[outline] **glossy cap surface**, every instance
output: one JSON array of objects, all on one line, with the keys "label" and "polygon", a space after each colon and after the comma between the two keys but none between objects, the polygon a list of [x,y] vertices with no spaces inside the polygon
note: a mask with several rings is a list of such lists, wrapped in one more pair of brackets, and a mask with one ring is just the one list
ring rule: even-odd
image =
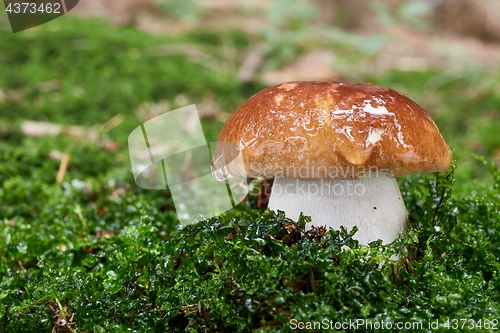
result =
[{"label": "glossy cap surface", "polygon": [[[243,157],[228,165],[227,172],[232,176],[240,176],[268,178],[283,177],[305,179],[340,178],[360,178],[367,171],[389,170],[394,177],[411,173],[446,171],[451,163],[452,154],[432,119],[422,108],[406,96],[392,89],[365,84],[326,82],[289,82],[270,87],[256,94],[246,101],[230,116],[219,135],[218,141],[235,144]],[[218,148],[213,159],[223,163],[228,162],[237,153]]]}]

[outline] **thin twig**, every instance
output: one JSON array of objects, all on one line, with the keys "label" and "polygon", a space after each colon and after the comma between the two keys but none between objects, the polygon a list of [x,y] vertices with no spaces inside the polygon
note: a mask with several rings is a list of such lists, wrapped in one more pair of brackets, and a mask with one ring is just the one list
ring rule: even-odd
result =
[{"label": "thin twig", "polygon": [[56,184],[60,184],[63,180],[67,169],[70,158],[70,154],[68,153],[63,153],[61,157],[61,159],[59,167],[56,178]]}]

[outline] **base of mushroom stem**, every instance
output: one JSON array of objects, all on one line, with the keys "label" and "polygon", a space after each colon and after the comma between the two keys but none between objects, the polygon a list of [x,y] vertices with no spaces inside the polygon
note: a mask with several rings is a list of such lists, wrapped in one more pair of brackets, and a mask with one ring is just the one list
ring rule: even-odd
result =
[{"label": "base of mushroom stem", "polygon": [[269,201],[269,209],[284,211],[287,217],[297,220],[301,212],[305,215],[311,216],[312,222],[307,224],[305,228],[310,229],[312,225],[338,229],[343,226],[349,231],[356,225],[358,229],[353,238],[359,240],[361,244],[366,244],[380,239],[386,244],[394,241],[405,228],[407,221],[407,211],[402,196],[395,178],[388,177],[388,172],[379,171],[365,174],[361,179],[339,179],[307,181],[289,178],[275,178]]}]

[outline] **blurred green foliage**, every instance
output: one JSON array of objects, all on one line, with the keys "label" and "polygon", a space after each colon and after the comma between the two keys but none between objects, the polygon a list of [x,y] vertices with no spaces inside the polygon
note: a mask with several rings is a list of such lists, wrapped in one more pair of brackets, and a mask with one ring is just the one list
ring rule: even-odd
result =
[{"label": "blurred green foliage", "polygon": [[[142,102],[151,101],[173,100],[179,94],[188,95],[193,101],[202,99],[205,94],[216,90],[216,102],[225,110],[234,110],[244,96],[235,77],[227,73],[207,69],[188,60],[187,54],[162,55],[162,50],[173,44],[173,40],[168,37],[147,36],[133,29],[118,30],[103,23],[85,24],[65,24],[62,29],[58,20],[48,28],[43,26],[38,30],[31,30],[23,34],[2,34],[0,41],[2,72],[0,76],[0,88],[8,94],[4,101],[0,101],[0,118],[10,121],[17,119],[27,119],[88,126],[104,123],[116,114],[126,115],[123,130],[116,133],[120,142],[126,143],[126,135],[137,126],[137,118],[133,113]],[[225,38],[233,39],[235,46],[246,42],[242,34],[229,32],[208,34],[192,33],[182,38],[183,43],[219,43]]]},{"label": "blurred green foliage", "polygon": [[[145,190],[136,187],[128,165],[126,137],[141,122],[134,112],[142,102],[174,101],[179,94],[187,95],[195,104],[209,91],[223,110],[231,111],[262,86],[241,86],[233,72],[220,72],[194,62],[184,55],[162,55],[161,50],[181,44],[217,45],[229,37],[241,52],[250,43],[241,32],[204,30],[175,37],[151,36],[130,28],[119,30],[97,21],[61,20],[17,35],[0,34],[0,90],[0,115],[6,127],[0,146],[0,332],[50,332],[59,318],[68,321],[73,312],[75,325],[56,327],[58,331],[101,332],[132,331],[216,332],[233,331],[290,332],[290,318],[302,322],[327,319],[339,322],[357,318],[380,322],[419,321],[426,327],[430,320],[462,318],[486,321],[500,319],[500,235],[500,170],[489,161],[500,145],[497,133],[500,99],[497,84],[500,74],[473,69],[455,76],[443,71],[406,72],[392,71],[376,77],[364,77],[366,81],[399,89],[430,111],[459,161],[446,173],[401,177],[400,186],[411,217],[408,232],[392,244],[361,246],[355,241],[355,230],[310,231],[304,235],[299,232],[307,218],[291,222],[280,213],[255,211],[248,203],[218,217],[179,229],[169,192]],[[118,150],[108,150],[95,143],[63,137],[27,138],[15,128],[23,118],[89,126],[105,122],[118,113],[125,115],[125,121],[104,136],[118,142]],[[55,150],[72,154],[65,180],[61,185],[54,184],[59,161],[50,157]],[[221,124],[213,119],[203,122],[207,137],[215,139]],[[404,257],[395,261],[390,258],[402,248]],[[474,150],[487,158],[471,156]],[[52,309],[57,302],[58,316]]]},{"label": "blurred green foliage", "polygon": [[[361,60],[369,58],[382,50],[387,42],[387,36],[383,33],[375,31],[362,34],[341,27],[349,22],[344,22],[345,3],[337,2],[336,24],[323,24],[320,19],[322,8],[312,1],[298,1],[272,0],[263,14],[266,24],[256,42],[258,50],[265,58],[264,69],[275,69],[286,65],[307,49],[329,46],[341,51],[336,53],[335,65],[342,71],[349,71],[356,67],[356,63],[353,59]],[[434,27],[430,19],[433,6],[429,1],[419,0],[403,1],[396,6],[381,0],[370,0],[358,7],[361,9],[366,6],[365,10],[371,9],[383,28],[390,29],[397,25],[406,26],[416,30],[425,31],[432,31]]]},{"label": "blurred green foliage", "polygon": [[371,0],[367,3],[375,13],[379,21],[384,27],[388,28],[397,24],[402,24],[414,29],[425,31],[429,31],[433,29],[433,25],[429,18],[434,5],[430,1],[424,0],[416,0],[402,1],[396,6],[388,2],[381,0]]},{"label": "blurred green foliage", "polygon": [[159,8],[163,11],[168,15],[175,18],[183,20],[198,20],[202,16],[205,11],[202,2],[198,0],[158,0],[157,3]]},{"label": "blurred green foliage", "polygon": [[320,11],[308,1],[290,3],[289,1],[283,0],[274,0],[269,8],[266,12],[266,27],[262,32],[262,39],[259,44],[259,51],[266,57],[265,68],[270,69],[274,69],[282,66],[288,63],[303,51],[307,44],[315,34],[317,27],[313,22]]}]

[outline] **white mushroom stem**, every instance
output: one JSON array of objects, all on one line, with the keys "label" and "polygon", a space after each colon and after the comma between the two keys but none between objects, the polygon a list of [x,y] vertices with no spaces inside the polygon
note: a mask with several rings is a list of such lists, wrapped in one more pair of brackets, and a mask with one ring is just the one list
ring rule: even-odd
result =
[{"label": "white mushroom stem", "polygon": [[285,212],[287,217],[297,220],[301,212],[305,215],[311,216],[312,220],[305,228],[310,229],[312,225],[338,229],[343,225],[349,232],[355,225],[359,229],[354,236],[362,245],[381,239],[385,244],[394,241],[405,228],[407,221],[407,211],[402,196],[395,178],[388,177],[386,173],[381,171],[377,173],[367,173],[363,178],[351,180],[339,179],[327,179],[308,181],[289,178],[275,178],[269,202],[269,208],[273,210],[281,210]]}]

